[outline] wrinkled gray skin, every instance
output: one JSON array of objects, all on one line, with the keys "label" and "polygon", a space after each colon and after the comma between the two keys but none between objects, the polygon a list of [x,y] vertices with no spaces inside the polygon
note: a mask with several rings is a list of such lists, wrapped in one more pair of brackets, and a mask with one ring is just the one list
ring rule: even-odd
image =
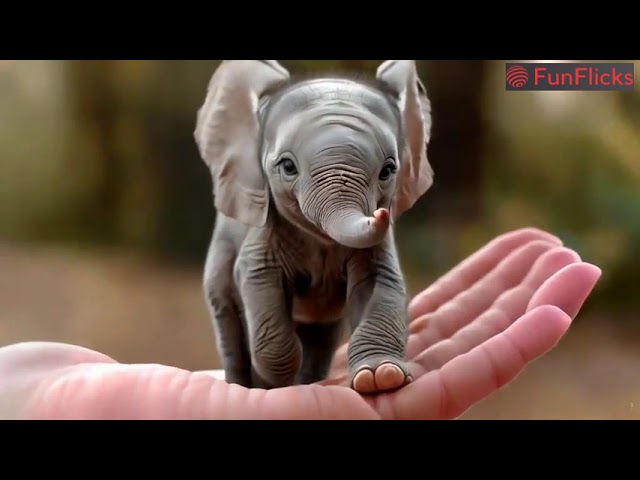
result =
[{"label": "wrinkled gray skin", "polygon": [[412,380],[404,359],[407,336],[406,291],[390,223],[410,207],[432,185],[432,173],[426,154],[430,131],[430,105],[423,85],[417,77],[414,60],[384,61],[371,83],[330,77],[294,82],[277,60],[223,61],[212,77],[204,105],[198,112],[195,136],[201,156],[211,170],[217,218],[204,272],[204,288],[227,381],[249,387],[271,388],[316,382],[325,378],[345,327],[351,330],[349,348],[350,386],[365,394],[398,388]]}]

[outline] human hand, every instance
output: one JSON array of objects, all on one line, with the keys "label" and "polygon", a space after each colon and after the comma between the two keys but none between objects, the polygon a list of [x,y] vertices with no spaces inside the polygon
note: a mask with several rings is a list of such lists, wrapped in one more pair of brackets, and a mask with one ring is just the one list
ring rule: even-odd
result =
[{"label": "human hand", "polygon": [[125,365],[97,352],[72,345],[44,343],[26,343],[0,348],[0,418],[7,419],[453,419],[510,381],[535,359],[553,348],[565,333],[600,276],[599,268],[582,262],[576,253],[566,248],[553,236],[535,229],[524,229],[496,238],[415,297],[410,306],[410,337],[407,356],[413,370],[414,382],[396,392],[365,398],[346,387],[346,345],[337,353],[330,379],[320,384],[290,387],[267,391],[231,385],[204,372],[192,372],[162,365]]}]

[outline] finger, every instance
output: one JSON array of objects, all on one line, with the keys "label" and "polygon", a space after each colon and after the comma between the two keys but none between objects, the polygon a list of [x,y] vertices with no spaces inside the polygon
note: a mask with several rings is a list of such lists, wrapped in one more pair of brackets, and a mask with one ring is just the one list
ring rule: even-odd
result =
[{"label": "finger", "polygon": [[384,418],[407,419],[450,419],[458,417],[473,405],[496,391],[519,374],[526,365],[553,348],[565,333],[571,322],[571,318],[559,308],[549,305],[544,305],[530,311],[503,332],[465,354],[457,357],[448,363],[441,369],[425,375],[394,394],[378,399],[378,408]]},{"label": "finger", "polygon": [[596,266],[586,263],[571,265],[562,269],[555,275],[547,280],[535,293],[529,303],[528,308],[530,310],[546,304],[551,304],[556,306],[566,312],[569,316],[574,317],[578,314],[584,303],[601,275],[601,270]]},{"label": "finger", "polygon": [[450,360],[468,351],[504,330],[527,311],[527,307],[536,290],[542,286],[544,282],[565,266],[579,262],[581,257],[575,252],[562,246],[551,250],[539,257],[532,268],[520,284],[506,291],[495,301],[493,305],[470,323],[462,328],[449,338],[439,342],[418,355],[412,360],[422,367],[422,373],[440,368]]},{"label": "finger", "polygon": [[522,281],[540,256],[554,248],[554,244],[544,241],[533,241],[519,248],[506,257],[496,268],[467,290],[463,292],[434,312],[419,318],[410,324],[409,329],[413,336],[410,347],[411,353],[415,354],[436,343],[450,337],[457,331],[469,323],[492,305],[499,296]]},{"label": "finger", "polygon": [[409,304],[409,317],[413,319],[425,314],[436,310],[445,303],[467,289],[491,271],[510,253],[528,243],[537,240],[541,240],[562,246],[562,241],[556,237],[544,231],[533,228],[525,228],[501,235],[467,258],[423,291],[415,296]]}]

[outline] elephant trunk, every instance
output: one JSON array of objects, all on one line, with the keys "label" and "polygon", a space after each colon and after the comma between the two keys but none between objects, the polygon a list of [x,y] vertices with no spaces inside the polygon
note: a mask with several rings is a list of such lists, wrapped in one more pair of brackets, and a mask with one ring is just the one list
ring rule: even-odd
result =
[{"label": "elephant trunk", "polygon": [[346,212],[342,211],[336,211],[324,221],[322,223],[322,227],[326,234],[334,240],[344,246],[359,249],[369,248],[381,242],[384,238],[389,227],[389,212],[385,209],[379,209],[375,211],[373,217],[368,217],[361,211],[355,208]]}]

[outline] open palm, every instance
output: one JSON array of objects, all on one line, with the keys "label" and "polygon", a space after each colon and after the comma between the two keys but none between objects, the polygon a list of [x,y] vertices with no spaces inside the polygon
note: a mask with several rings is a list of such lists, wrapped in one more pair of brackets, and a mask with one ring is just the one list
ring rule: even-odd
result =
[{"label": "open palm", "polygon": [[[415,382],[396,393],[370,398],[369,402],[382,418],[455,418],[473,405],[509,382],[532,361],[555,346],[567,329],[600,276],[599,268],[582,262],[575,252],[562,246],[559,240],[537,230],[525,229],[499,237],[474,254],[414,298],[410,306],[410,334],[407,354]],[[322,383],[326,385],[345,384],[347,377],[347,344],[337,353],[330,379]]]},{"label": "open palm", "polygon": [[566,331],[600,276],[599,268],[583,262],[575,252],[562,246],[558,239],[537,229],[524,229],[500,236],[472,255],[414,298],[410,306],[410,337],[407,354],[415,380],[403,389],[382,395],[363,397],[347,387],[346,344],[336,355],[330,378],[320,384],[291,387],[267,391],[230,385],[203,372],[192,372],[161,365],[123,365],[97,352],[71,345],[26,343],[0,349],[0,418],[257,419],[453,419],[510,381],[532,361],[553,348]]}]

